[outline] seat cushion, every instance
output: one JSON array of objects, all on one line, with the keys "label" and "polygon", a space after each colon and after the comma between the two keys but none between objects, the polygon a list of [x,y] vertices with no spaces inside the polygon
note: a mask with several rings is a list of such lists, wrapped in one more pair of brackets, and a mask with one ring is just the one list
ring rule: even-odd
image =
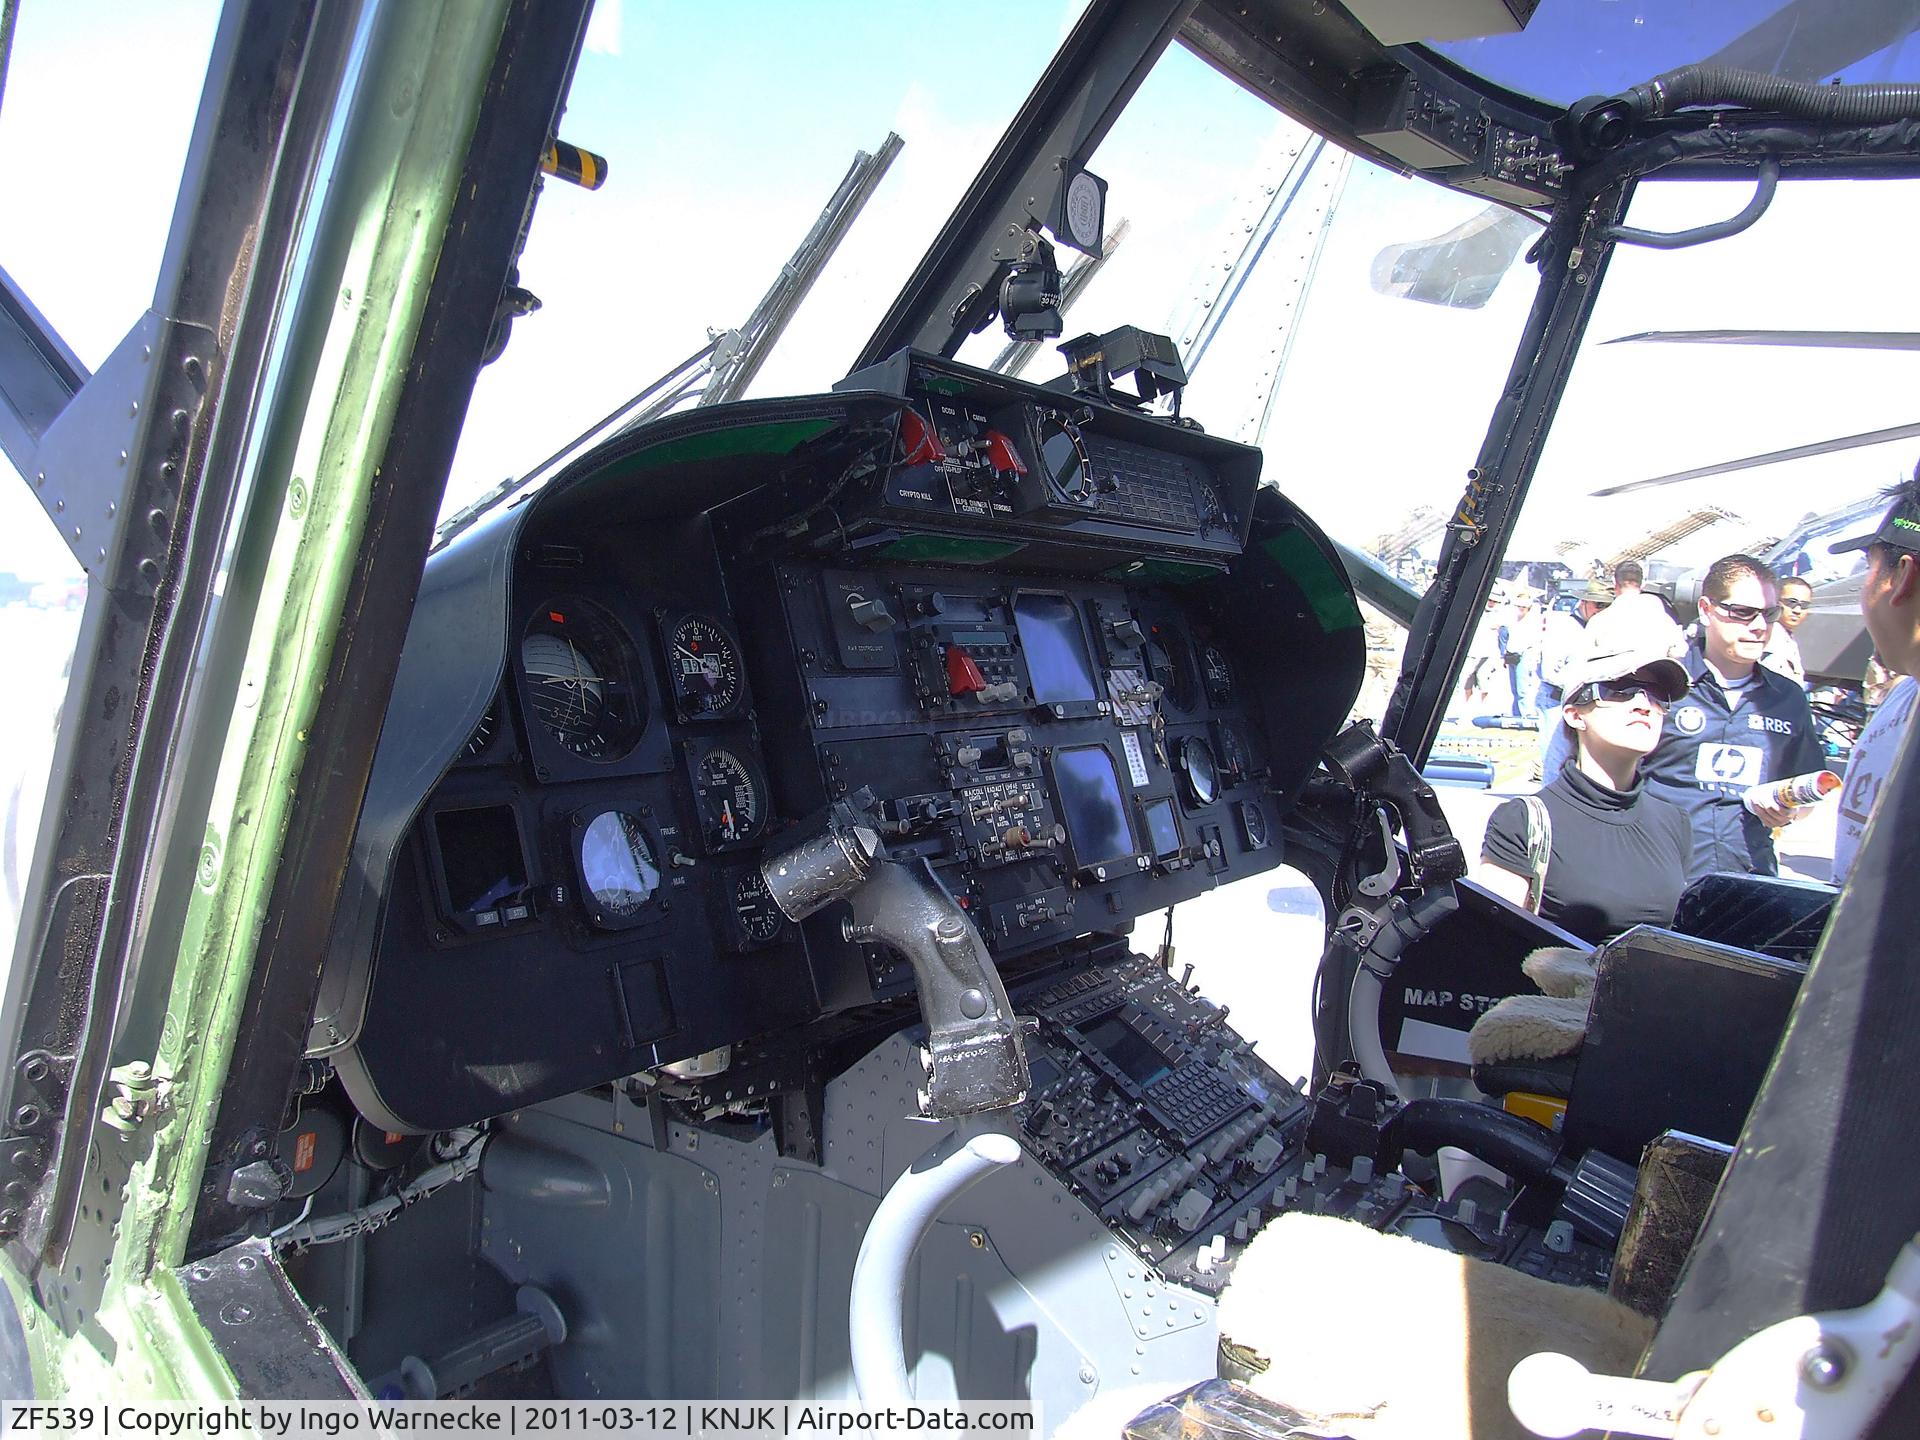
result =
[{"label": "seat cushion", "polygon": [[1268,1362],[1248,1387],[1297,1410],[1332,1420],[1356,1440],[1531,1440],[1506,1406],[1507,1375],[1523,1357],[1544,1349],[1570,1355],[1599,1374],[1632,1375],[1653,1332],[1653,1322],[1599,1293],[1554,1284],[1333,1217],[1288,1213],[1267,1225],[1243,1253],[1219,1305],[1222,1342],[1247,1348]]}]

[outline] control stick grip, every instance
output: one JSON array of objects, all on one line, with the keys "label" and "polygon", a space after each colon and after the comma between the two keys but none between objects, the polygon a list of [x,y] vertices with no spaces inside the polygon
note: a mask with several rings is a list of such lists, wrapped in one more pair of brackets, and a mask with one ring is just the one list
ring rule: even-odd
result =
[{"label": "control stick grip", "polygon": [[1018,1104],[1031,1083],[1019,1028],[991,955],[967,914],[941,886],[925,860],[897,861],[887,855],[878,830],[843,801],[801,830],[805,837],[762,861],[761,872],[776,903],[790,919],[800,920],[838,899],[846,899],[853,914],[845,927],[846,938],[883,942],[906,958],[914,972],[921,1012],[929,1031],[926,1052],[928,1080],[921,1107],[927,1116],[951,1118]]}]

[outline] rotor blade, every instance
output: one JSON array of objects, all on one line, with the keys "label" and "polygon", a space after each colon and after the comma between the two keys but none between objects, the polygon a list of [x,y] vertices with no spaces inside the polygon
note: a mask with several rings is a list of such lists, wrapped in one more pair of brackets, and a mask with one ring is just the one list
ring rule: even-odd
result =
[{"label": "rotor blade", "polygon": [[1805,330],[1753,330],[1714,329],[1710,330],[1652,331],[1620,336],[1601,343],[1610,344],[1645,342],[1672,343],[1767,345],[1812,348],[1859,349],[1893,351],[1920,350],[1920,332],[1896,332]]},{"label": "rotor blade", "polygon": [[1831,0],[1790,0],[1784,6],[1698,63],[1751,70],[1795,80],[1822,81],[1901,40],[1915,29],[1916,15],[1908,0],[1873,0],[1845,6],[1832,5]]},{"label": "rotor blade", "polygon": [[1666,475],[1604,488],[1589,492],[1592,498],[1609,497],[1767,465],[1920,436],[1920,421],[1737,459]]}]

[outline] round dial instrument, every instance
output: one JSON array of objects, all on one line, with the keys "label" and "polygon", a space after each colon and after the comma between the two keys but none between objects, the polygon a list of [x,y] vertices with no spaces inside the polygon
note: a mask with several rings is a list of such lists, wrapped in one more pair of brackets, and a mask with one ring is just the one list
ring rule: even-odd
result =
[{"label": "round dial instrument", "polygon": [[462,750],[462,758],[479,758],[491,744],[498,728],[497,698],[487,709],[471,733]]},{"label": "round dial instrument", "polygon": [[1199,646],[1200,663],[1211,703],[1218,707],[1232,702],[1234,686],[1232,669],[1224,653],[1213,644],[1204,643]]},{"label": "round dial instrument", "polygon": [[644,829],[636,818],[625,811],[607,810],[594,817],[581,832],[578,845],[578,860],[584,894],[595,923],[616,926],[632,922],[653,899],[662,878]]},{"label": "round dial instrument", "polygon": [[1192,712],[1198,699],[1198,686],[1191,651],[1184,637],[1175,631],[1157,625],[1152,628],[1145,650],[1150,677],[1161,686],[1163,697],[1172,708],[1184,714]]},{"label": "round dial instrument", "polygon": [[736,641],[719,622],[701,615],[689,615],[672,625],[666,636],[669,669],[676,706],[683,719],[714,718],[732,715],[740,708],[743,692],[741,659]]},{"label": "round dial instrument", "polygon": [[1175,749],[1175,764],[1182,776],[1186,795],[1192,806],[1210,805],[1217,799],[1219,788],[1217,763],[1212,748],[1202,736],[1189,736],[1177,742]]},{"label": "round dial instrument", "polygon": [[1048,486],[1059,497],[1078,506],[1090,503],[1094,492],[1093,474],[1086,447],[1078,429],[1069,421],[1050,416],[1041,422],[1039,429],[1042,466]]},{"label": "round dial instrument", "polygon": [[626,640],[610,617],[581,601],[551,603],[536,614],[523,635],[520,656],[529,706],[535,719],[558,744],[583,759],[605,761],[619,759],[632,749],[642,730],[641,706],[631,679]]},{"label": "round dial instrument", "polygon": [[1217,724],[1215,742],[1221,775],[1230,785],[1239,783],[1250,773],[1251,764],[1244,740],[1236,726],[1223,722]]},{"label": "round dial instrument", "polygon": [[758,867],[754,866],[740,876],[735,885],[732,900],[733,912],[744,940],[751,944],[762,945],[770,943],[778,934],[786,919],[774,900]]},{"label": "round dial instrument", "polygon": [[700,755],[693,767],[692,778],[703,837],[710,851],[750,841],[759,835],[765,820],[766,807],[763,787],[753,767],[732,750],[717,746]]},{"label": "round dial instrument", "polygon": [[1098,179],[1085,171],[1074,174],[1068,184],[1065,199],[1065,216],[1069,233],[1065,238],[1072,244],[1084,251],[1098,253],[1102,238],[1100,231],[1104,213],[1104,199]]},{"label": "round dial instrument", "polygon": [[1263,810],[1255,801],[1239,801],[1237,806],[1243,839],[1250,850],[1265,849],[1269,842],[1269,827]]}]

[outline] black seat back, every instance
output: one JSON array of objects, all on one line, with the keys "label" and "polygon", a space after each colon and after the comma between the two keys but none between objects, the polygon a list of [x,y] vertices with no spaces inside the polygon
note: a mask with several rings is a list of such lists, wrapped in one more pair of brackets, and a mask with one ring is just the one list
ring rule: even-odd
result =
[{"label": "black seat back", "polygon": [[1669,1128],[1727,1143],[1735,1141],[1781,1038],[1787,1017],[1807,970],[1807,965],[1643,925],[1624,933],[1598,951],[1598,975],[1586,1038],[1573,1075],[1564,1131],[1575,1150],[1594,1147],[1633,1164],[1652,1138]]}]

